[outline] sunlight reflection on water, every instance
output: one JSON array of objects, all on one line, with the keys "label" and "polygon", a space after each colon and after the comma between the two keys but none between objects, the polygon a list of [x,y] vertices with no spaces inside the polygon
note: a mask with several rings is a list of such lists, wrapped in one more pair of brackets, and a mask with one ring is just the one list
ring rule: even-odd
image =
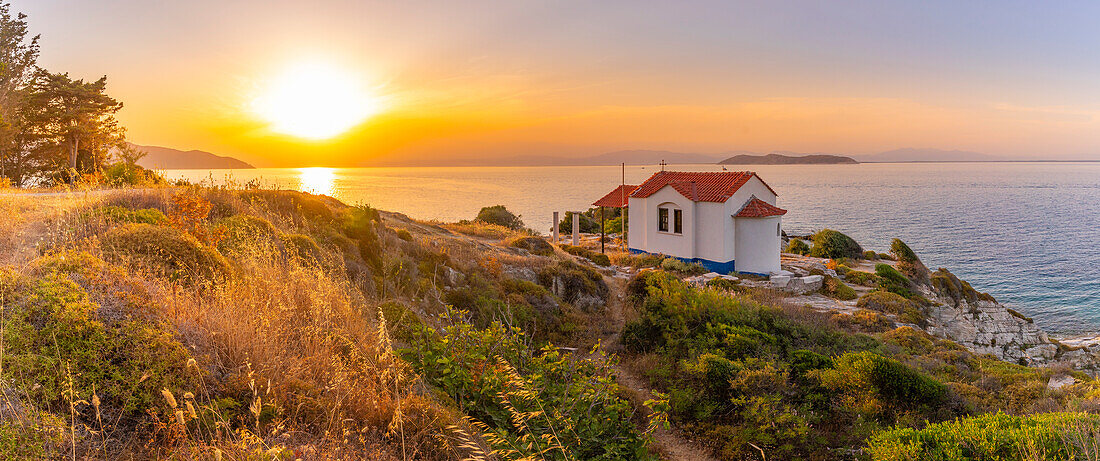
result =
[{"label": "sunlight reflection on water", "polygon": [[317,167],[298,169],[299,185],[297,189],[304,192],[321,195],[333,195],[335,174],[333,168]]}]

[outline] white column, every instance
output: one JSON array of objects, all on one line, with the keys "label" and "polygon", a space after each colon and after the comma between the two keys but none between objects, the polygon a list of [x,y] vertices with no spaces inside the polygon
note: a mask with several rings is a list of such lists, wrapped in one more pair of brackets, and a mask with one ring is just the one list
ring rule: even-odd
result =
[{"label": "white column", "polygon": [[575,246],[579,245],[580,221],[580,214],[576,212],[572,212],[572,235],[573,233],[572,244]]},{"label": "white column", "polygon": [[553,215],[553,224],[552,229],[553,241],[556,245],[559,241],[559,212],[554,210]]}]

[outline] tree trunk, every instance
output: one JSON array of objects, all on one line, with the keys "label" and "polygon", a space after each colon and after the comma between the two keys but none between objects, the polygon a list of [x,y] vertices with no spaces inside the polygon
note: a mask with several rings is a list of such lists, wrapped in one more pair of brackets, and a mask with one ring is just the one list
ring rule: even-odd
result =
[{"label": "tree trunk", "polygon": [[69,165],[71,169],[76,170],[77,166],[77,158],[78,152],[79,138],[73,137],[70,143],[69,161]]},{"label": "tree trunk", "polygon": [[70,172],[70,183],[75,184],[78,175],[77,168],[77,160],[78,154],[79,138],[74,136],[71,140],[70,145],[69,160]]}]

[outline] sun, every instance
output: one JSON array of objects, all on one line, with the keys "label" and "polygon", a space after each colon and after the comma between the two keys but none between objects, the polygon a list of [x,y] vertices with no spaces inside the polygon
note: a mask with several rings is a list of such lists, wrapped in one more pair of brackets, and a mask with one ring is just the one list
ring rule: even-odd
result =
[{"label": "sun", "polygon": [[258,96],[251,101],[250,108],[255,115],[267,122],[270,131],[312,140],[328,139],[345,132],[381,111],[383,102],[368,89],[364,81],[349,71],[327,63],[316,61],[303,61],[288,67],[262,86]]}]

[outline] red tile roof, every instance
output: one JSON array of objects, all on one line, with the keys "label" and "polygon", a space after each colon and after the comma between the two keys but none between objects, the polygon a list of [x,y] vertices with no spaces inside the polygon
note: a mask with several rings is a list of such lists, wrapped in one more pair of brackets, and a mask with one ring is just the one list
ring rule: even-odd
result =
[{"label": "red tile roof", "polygon": [[[644,198],[655,193],[666,186],[671,186],[680,193],[693,201],[716,202],[725,202],[742,186],[754,176],[760,177],[751,171],[731,172],[685,172],[664,171],[656,173],[640,185],[631,197]],[[765,183],[763,184],[774,194],[773,190]]]},{"label": "red tile roof", "polygon": [[787,210],[779,208],[764,201],[759,199],[754,194],[734,216],[737,217],[756,218],[776,216],[780,216],[786,214]]},{"label": "red tile roof", "polygon": [[593,206],[609,207],[622,208],[628,205],[628,199],[630,196],[639,186],[635,185],[620,185],[611,192],[593,203]]}]

